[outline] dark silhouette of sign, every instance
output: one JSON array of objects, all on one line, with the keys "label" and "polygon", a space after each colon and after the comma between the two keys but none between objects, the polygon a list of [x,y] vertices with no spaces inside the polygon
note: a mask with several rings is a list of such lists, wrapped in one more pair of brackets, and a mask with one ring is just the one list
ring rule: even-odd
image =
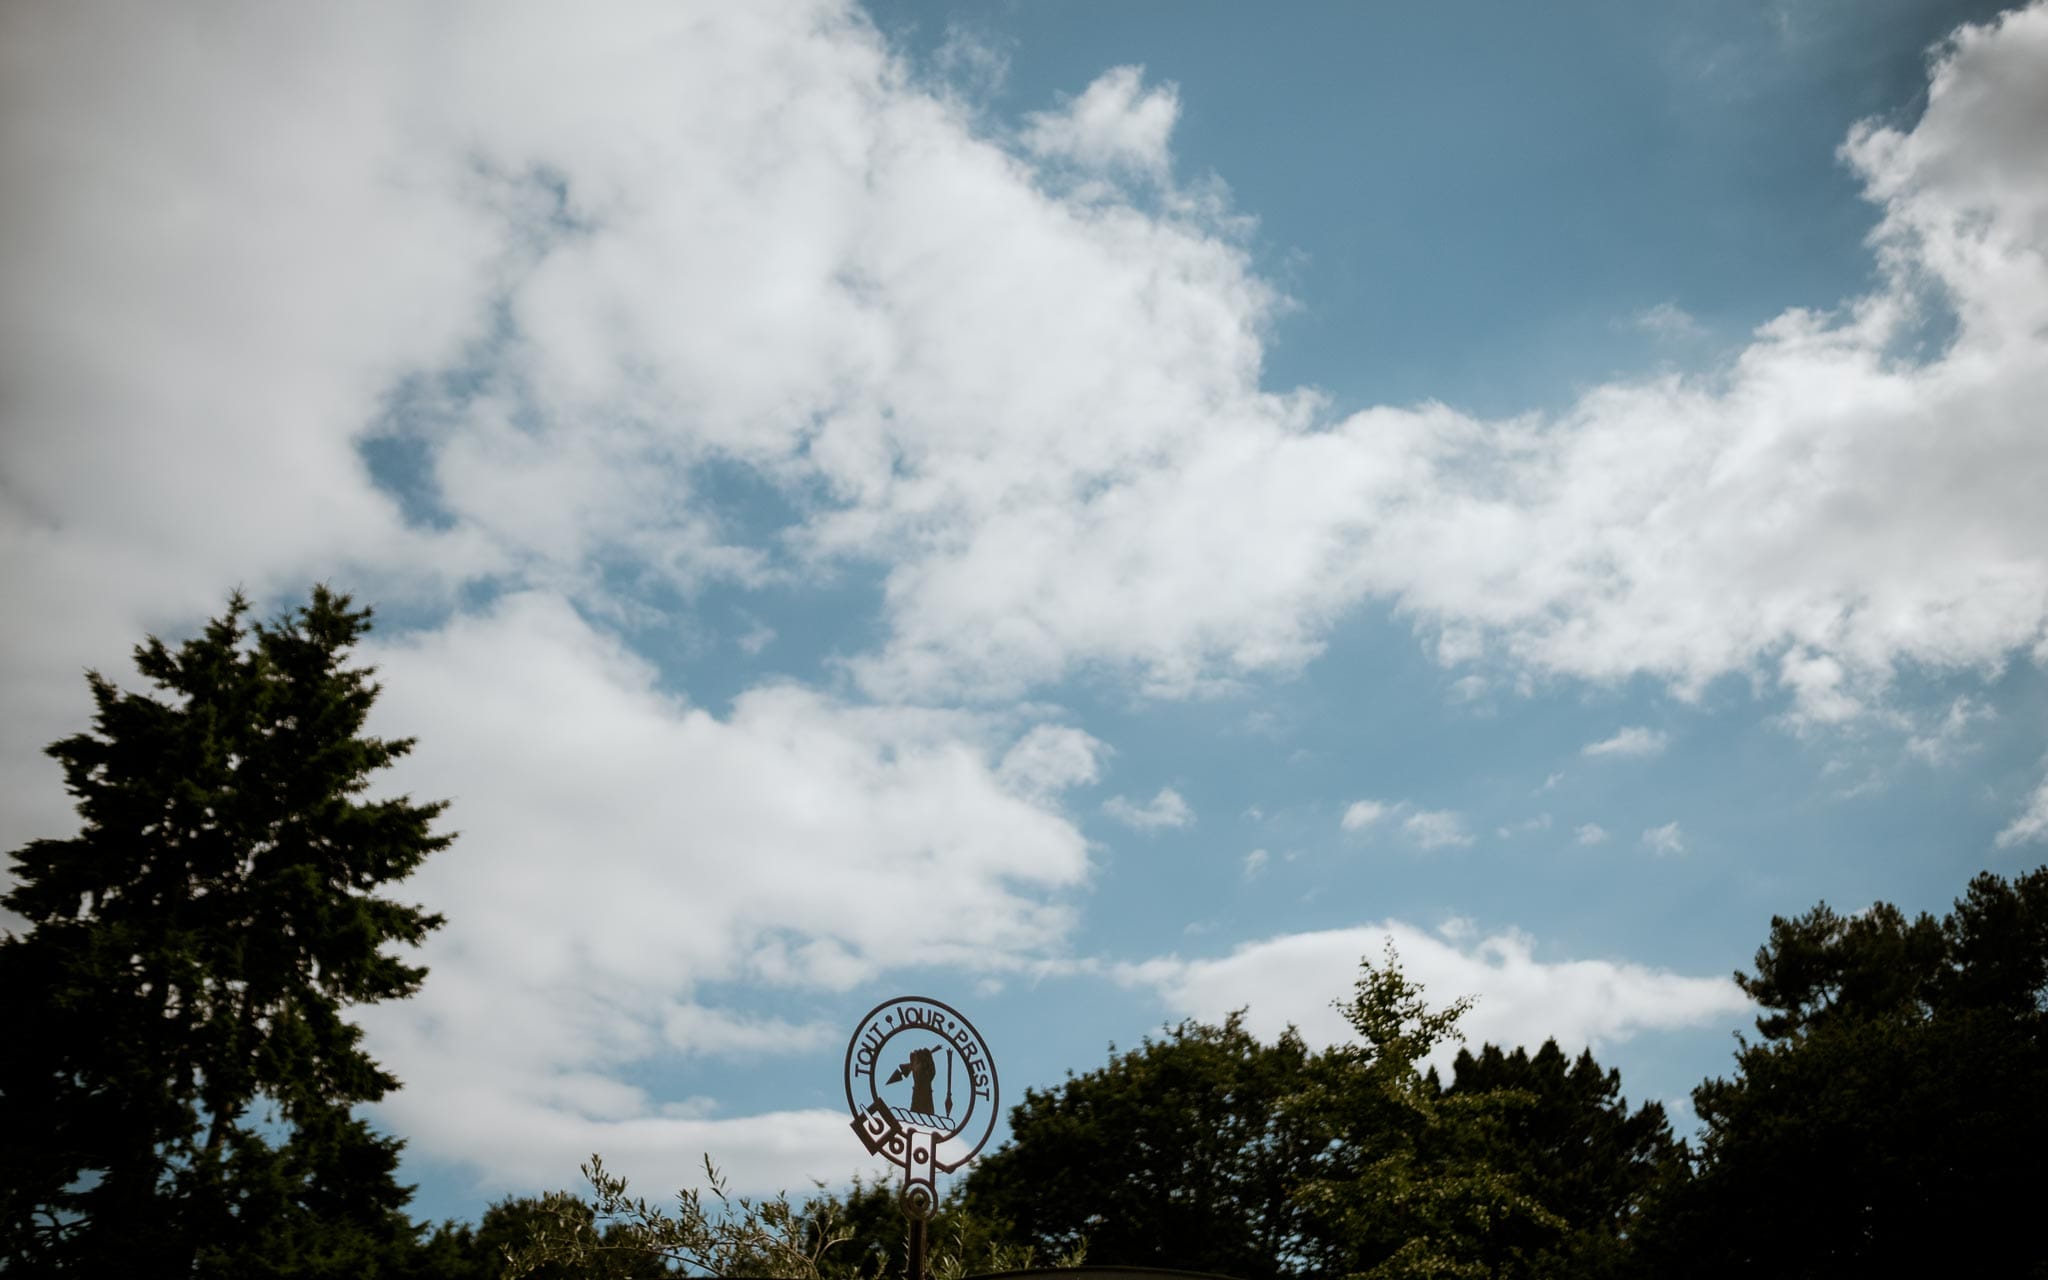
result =
[{"label": "dark silhouette of sign", "polygon": [[[964,1016],[942,1002],[924,997],[897,997],[871,1009],[848,1043],[844,1076],[853,1129],[871,1154],[881,1156],[904,1170],[902,1204],[910,1223],[909,1280],[924,1280],[925,1226],[937,1203],[936,1174],[957,1169],[981,1150],[991,1136],[997,1115],[998,1090],[994,1064],[985,1041]],[[943,1108],[934,1099],[942,1052],[946,1071]],[[877,1081],[877,1071],[886,1060],[897,1063],[886,1077]],[[955,1094],[956,1061],[963,1092]]]}]

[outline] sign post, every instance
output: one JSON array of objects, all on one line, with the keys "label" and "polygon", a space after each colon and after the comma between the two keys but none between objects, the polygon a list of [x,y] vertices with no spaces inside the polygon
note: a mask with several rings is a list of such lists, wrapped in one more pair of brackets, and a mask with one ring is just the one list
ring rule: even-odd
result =
[{"label": "sign post", "polygon": [[[999,1100],[996,1070],[986,1042],[968,1020],[950,1006],[928,997],[904,996],[882,1002],[865,1016],[848,1044],[845,1069],[846,1094],[854,1131],[871,1154],[881,1156],[903,1170],[902,1206],[908,1222],[908,1260],[905,1280],[926,1280],[927,1227],[937,1204],[936,1175],[956,1171],[983,1148],[993,1131]],[[934,1092],[944,1074],[943,1105]]]}]

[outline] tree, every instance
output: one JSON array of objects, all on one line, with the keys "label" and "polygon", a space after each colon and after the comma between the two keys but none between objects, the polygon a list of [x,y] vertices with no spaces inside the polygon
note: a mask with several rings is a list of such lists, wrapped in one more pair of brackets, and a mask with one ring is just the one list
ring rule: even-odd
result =
[{"label": "tree", "polygon": [[1270,1045],[1259,1042],[1233,1013],[1221,1027],[1186,1021],[1097,1069],[1050,1090],[1029,1090],[1012,1113],[1010,1141],[970,1169],[963,1188],[970,1213],[1005,1225],[1014,1240],[1053,1255],[1085,1243],[1091,1262],[1210,1271],[1255,1279],[1301,1269],[1309,1244],[1307,1219],[1290,1193],[1309,1170],[1313,1139],[1289,1121],[1284,1102],[1305,1086],[1309,1052],[1292,1030]]},{"label": "tree", "polygon": [[1944,919],[1909,918],[1889,903],[1846,917],[1822,903],[1798,918],[1774,918],[1752,975],[1736,973],[1738,984],[1767,1011],[1755,1023],[1761,1040],[1740,1044],[1735,1078],[1706,1080],[1693,1095],[1706,1132],[1698,1173],[1655,1225],[1654,1242],[1665,1274],[1759,1273],[1810,1278],[1892,1272],[2048,1275],[2048,1250],[2037,1228],[2040,1153],[2048,1142],[2048,866],[2009,882],[1988,872],[1975,878]]},{"label": "tree", "polygon": [[1320,1140],[1314,1170],[1295,1195],[1330,1240],[1329,1269],[1384,1280],[1400,1277],[1521,1275],[1533,1273],[1533,1261],[1552,1251],[1570,1226],[1499,1164],[1512,1111],[1528,1100],[1505,1089],[1445,1093],[1421,1064],[1438,1046],[1450,1040],[1472,1000],[1464,997],[1437,1011],[1427,1007],[1421,986],[1403,975],[1391,943],[1381,965],[1365,960],[1351,1000],[1337,1005],[1358,1037],[1357,1043],[1337,1046],[1317,1062],[1310,1085],[1292,1106]]},{"label": "tree", "polygon": [[30,926],[0,942],[0,984],[15,1007],[0,1071],[0,1265],[35,1274],[376,1275],[412,1244],[415,1230],[402,1211],[411,1191],[393,1179],[400,1142],[374,1133],[351,1109],[398,1086],[362,1049],[347,1007],[413,993],[425,971],[385,951],[388,944],[417,944],[441,918],[376,894],[453,839],[430,829],[443,805],[364,797],[372,778],[413,746],[362,733],[379,687],[347,655],[370,625],[370,611],[321,586],[301,609],[246,627],[247,602],[237,592],[222,615],[174,651],[152,636],[134,654],[156,694],[127,693],[91,672],[92,730],[52,744],[82,822],[77,836],[33,841],[14,853],[17,882],[3,902]]},{"label": "tree", "polygon": [[1053,1091],[1029,1091],[1013,1115],[1011,1140],[965,1179],[966,1207],[1044,1250],[1086,1238],[1092,1259],[1113,1264],[1174,1266],[1248,1277],[1344,1274],[1536,1276],[1621,1275],[1631,1264],[1628,1238],[1653,1193],[1684,1171],[1683,1152],[1655,1103],[1631,1113],[1620,1096],[1619,1072],[1601,1070],[1589,1053],[1569,1062],[1553,1041],[1539,1050],[1461,1052],[1448,1090],[1424,1062],[1452,1038],[1469,999],[1432,1011],[1391,950],[1380,965],[1365,961],[1351,1000],[1337,1003],[1359,1040],[1313,1055],[1292,1031],[1269,1046],[1252,1037],[1235,1014],[1222,1027],[1187,1022]]},{"label": "tree", "polygon": [[1553,1038],[1532,1055],[1521,1047],[1510,1053],[1488,1043],[1477,1055],[1461,1049],[1454,1063],[1450,1096],[1492,1096],[1503,1101],[1487,1158],[1512,1176],[1521,1190],[1564,1221],[1567,1232],[1551,1247],[1527,1255],[1527,1274],[1578,1278],[1633,1274],[1632,1237],[1655,1199],[1686,1175],[1686,1148],[1673,1137],[1662,1105],[1650,1101],[1631,1113],[1622,1095],[1619,1071],[1602,1071],[1589,1050],[1569,1060]]}]

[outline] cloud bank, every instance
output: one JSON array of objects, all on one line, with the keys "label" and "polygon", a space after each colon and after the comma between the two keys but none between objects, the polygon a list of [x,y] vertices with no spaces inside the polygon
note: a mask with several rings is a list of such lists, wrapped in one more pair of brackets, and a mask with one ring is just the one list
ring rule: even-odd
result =
[{"label": "cloud bank", "polygon": [[[635,4],[585,22],[540,5],[195,11],[82,4],[0,10],[0,182],[10,193],[0,285],[9,425],[0,459],[1,685],[12,713],[0,749],[8,845],[67,823],[40,746],[82,719],[81,663],[112,669],[142,629],[189,626],[236,581],[273,600],[329,577],[436,622],[378,647],[390,724],[423,739],[404,784],[455,801],[464,841],[421,876],[420,895],[462,908],[427,954],[435,975],[417,1001],[367,1017],[376,1047],[410,1082],[393,1106],[422,1149],[518,1178],[588,1152],[753,1150],[797,1160],[824,1148],[822,1112],[719,1121],[665,1110],[617,1078],[622,1062],[812,1044],[816,1028],[718,1006],[704,990],[729,979],[829,992],[903,965],[1016,966],[1062,949],[1090,860],[1060,796],[1095,777],[1101,746],[1080,729],[974,709],[1078,675],[1109,675],[1166,698],[1302,668],[1352,610],[1385,600],[1426,632],[1442,660],[1546,679],[1656,678],[1687,697],[1731,673],[1777,689],[1803,723],[1853,722],[1909,667],[1954,672],[2048,654],[2048,176],[2048,7],[1962,31],[1940,55],[1915,124],[1859,126],[1842,146],[1877,215],[1878,286],[1830,311],[1786,311],[1717,370],[1595,385],[1562,413],[1486,421],[1438,402],[1335,415],[1314,389],[1263,385],[1264,340],[1283,298],[1254,271],[1238,219],[1213,184],[1183,185],[1172,164],[1177,92],[1120,67],[1003,139],[963,104],[921,89],[857,10],[821,0],[699,7]],[[1155,961],[1130,977],[1201,1017],[1348,967],[1387,931],[1438,990],[1487,993],[1473,1031],[1507,1041],[1545,1029],[1594,1042],[1734,1011],[1727,984],[1604,962],[1542,963],[1516,934],[1459,949],[1393,924],[1262,942],[1216,962]],[[723,717],[687,704],[614,638],[709,586],[805,583],[876,575],[877,642],[844,658],[845,694],[783,684],[746,690]],[[976,938],[885,930],[867,908],[913,886],[978,921]],[[1470,841],[1455,813],[1408,811],[1403,826],[1424,847]],[[718,478],[738,473],[773,497],[773,519],[726,500]],[[2041,794],[1999,841],[2040,836]],[[1923,352],[1926,321],[1946,317],[1954,333]],[[1352,806],[1347,831],[1394,812]]]},{"label": "cloud bank", "polygon": [[[1637,965],[1600,960],[1546,961],[1537,959],[1532,939],[1512,931],[1475,939],[1469,929],[1452,929],[1453,938],[1392,920],[1353,928],[1284,935],[1241,946],[1221,958],[1198,960],[1165,957],[1119,968],[1117,975],[1126,984],[1154,989],[1177,1014],[1215,1021],[1242,1007],[1248,1027],[1268,1039],[1292,1025],[1313,1045],[1347,1042],[1353,1036],[1331,1003],[1350,994],[1342,975],[1356,975],[1362,957],[1379,964],[1386,942],[1394,943],[1404,972],[1423,985],[1433,1008],[1466,994],[1477,998],[1460,1027],[1471,1042],[1535,1047],[1554,1035],[1567,1050],[1611,1045],[1643,1032],[1725,1023],[1749,1007],[1746,996],[1727,978],[1689,977]],[[1454,1046],[1441,1055],[1440,1067],[1456,1054]]]}]

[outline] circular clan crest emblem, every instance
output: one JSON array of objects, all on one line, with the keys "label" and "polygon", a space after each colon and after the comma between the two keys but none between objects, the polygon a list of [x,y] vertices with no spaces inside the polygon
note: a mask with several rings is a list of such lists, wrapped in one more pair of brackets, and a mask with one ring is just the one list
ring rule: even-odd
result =
[{"label": "circular clan crest emblem", "polygon": [[995,1066],[987,1045],[970,1021],[947,1004],[927,997],[904,996],[885,1001],[868,1013],[848,1044],[844,1082],[854,1129],[870,1153],[884,1157],[905,1170],[905,1205],[922,1217],[936,1205],[935,1175],[955,1170],[981,1150],[994,1130],[999,1097]]}]

